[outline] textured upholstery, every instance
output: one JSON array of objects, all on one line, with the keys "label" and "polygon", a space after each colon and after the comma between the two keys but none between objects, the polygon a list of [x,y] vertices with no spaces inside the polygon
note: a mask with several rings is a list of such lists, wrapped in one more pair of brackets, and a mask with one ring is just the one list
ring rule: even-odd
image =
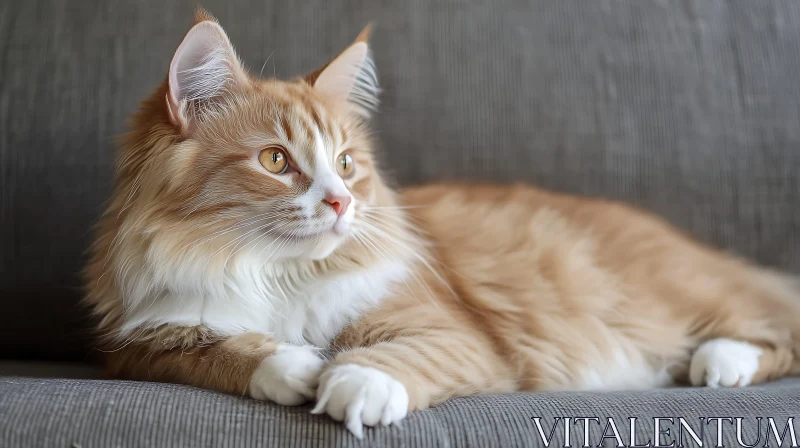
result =
[{"label": "textured upholstery", "polygon": [[[651,209],[702,239],[774,266],[800,272],[800,78],[800,1],[735,2],[709,1],[390,0],[210,0],[201,2],[221,20],[251,71],[287,77],[315,69],[348,44],[367,21],[375,20],[374,49],[384,91],[382,112],[375,120],[388,171],[401,185],[448,179],[534,182],[553,189],[620,199]],[[173,51],[192,21],[185,1],[28,0],[0,2],[0,306],[0,357],[84,359],[87,333],[81,320],[79,270],[90,239],[90,229],[111,189],[114,137],[124,130],[124,120],[164,77]]]},{"label": "textured upholstery", "polygon": [[[346,45],[369,20],[376,23],[373,45],[384,92],[382,110],[374,121],[384,150],[384,166],[399,185],[454,179],[536,183],[551,189],[618,199],[650,209],[703,240],[788,271],[800,272],[800,11],[799,1],[609,0],[205,0],[201,3],[219,18],[251,71],[287,78],[317,68]],[[79,273],[94,223],[112,186],[113,138],[124,130],[124,120],[164,77],[172,54],[191,22],[189,1],[25,0],[0,3],[0,359],[86,360],[89,335],[79,303]],[[745,417],[745,438],[752,443],[757,416],[785,419],[800,412],[800,380],[738,390],[662,390],[634,393],[522,394],[461,398],[411,416],[399,427],[368,431],[362,444],[325,417],[310,416],[307,408],[287,408],[180,386],[142,383],[20,378],[8,376],[95,376],[95,371],[41,365],[2,363],[0,377],[0,447],[221,446],[536,446],[539,439],[530,417],[541,416],[551,425],[553,416],[615,417],[626,435],[625,418],[639,416],[645,441],[652,433],[652,417]],[[727,428],[725,446],[735,446],[735,432]],[[558,431],[553,446],[563,445]]]},{"label": "textured upholstery", "polygon": [[[101,379],[105,378],[103,370],[100,366],[93,366],[87,363],[36,362],[30,361],[14,361],[0,360],[0,377],[23,377],[52,378],[97,379]],[[0,394],[3,394],[2,389],[0,386]]]},{"label": "textured upholstery", "polygon": [[[410,414],[401,426],[367,430],[362,443],[328,417],[311,415],[308,407],[289,408],[182,386],[150,383],[0,378],[0,446],[5,447],[207,447],[230,446],[295,447],[454,447],[507,448],[543,445],[532,417],[540,417],[545,434],[549,436],[555,417],[598,417],[604,427],[609,417],[613,418],[625,445],[630,443],[629,416],[637,417],[636,443],[644,444],[653,439],[653,417],[672,417],[674,424],[663,423],[671,435],[662,437],[662,444],[677,443],[678,417],[682,417],[699,433],[699,418],[742,418],[742,437],[747,444],[753,444],[760,435],[759,447],[763,447],[768,428],[767,417],[772,417],[779,431],[783,431],[789,417],[796,417],[800,400],[800,380],[787,380],[770,385],[731,390],[709,389],[656,390],[644,392],[523,394],[480,396],[452,400],[438,407]],[[727,420],[723,425],[723,442],[725,447],[737,447],[735,425]],[[716,446],[716,420],[705,426],[704,446]],[[571,446],[583,445],[583,421],[571,427]],[[591,422],[589,438],[592,447],[598,445],[603,428]],[[559,423],[551,447],[564,447],[564,434]],[[683,446],[696,447],[685,432]],[[608,447],[616,446],[611,438],[604,443]],[[784,447],[791,441],[787,432]],[[776,446],[770,432],[770,446]],[[757,417],[762,417],[760,432]]]}]

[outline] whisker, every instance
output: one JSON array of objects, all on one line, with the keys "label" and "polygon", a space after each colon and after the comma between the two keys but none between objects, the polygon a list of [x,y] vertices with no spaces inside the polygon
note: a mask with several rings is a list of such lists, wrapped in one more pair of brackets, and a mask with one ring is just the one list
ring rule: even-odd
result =
[{"label": "whisker", "polygon": [[[409,251],[410,255],[412,256],[425,266],[434,276],[452,295],[458,302],[464,305],[462,300],[449,284],[431,264],[427,258],[416,251]],[[391,244],[396,245],[391,237],[371,223],[370,223],[368,219],[361,222],[365,227],[384,239]],[[439,264],[443,264],[440,261]]]},{"label": "whisker", "polygon": [[259,76],[260,78],[263,74],[264,69],[269,60],[271,59],[274,54],[274,50],[267,58],[262,66],[261,70],[259,74]]},{"label": "whisker", "polygon": [[[413,267],[409,271],[409,273],[413,278],[422,288],[426,293],[428,297],[430,303],[432,303],[439,308],[438,302],[434,298],[432,293],[425,283],[418,274]],[[401,278],[407,287],[409,291],[414,297],[418,303],[422,303],[422,302],[408,283],[405,278]],[[373,241],[374,243],[373,247],[377,245],[377,241],[375,241],[367,234],[360,234],[365,239],[362,241]]]},{"label": "whisker", "polygon": [[183,218],[177,223],[179,224],[183,222],[189,216],[196,211],[201,207],[205,205],[207,205],[215,200],[214,196],[207,198],[196,205],[190,212],[183,216]]},{"label": "whisker", "polygon": [[414,209],[428,207],[425,205],[412,205],[408,206],[365,206],[361,208],[364,210],[399,210]]},{"label": "whisker", "polygon": [[[267,257],[260,267],[259,271],[263,269],[266,264],[271,261],[271,256],[274,252],[269,254],[268,253]],[[263,251],[268,249],[272,247],[276,242],[281,241],[277,239],[271,243],[266,247],[261,250],[258,255],[259,257]],[[283,243],[287,243],[288,239],[285,239],[279,243],[278,248],[282,246]],[[289,226],[291,222],[284,222],[282,228],[285,228]]]},{"label": "whisker", "polygon": [[231,226],[202,236],[187,244],[184,249],[192,245],[205,243],[225,234],[256,223],[268,219],[282,215],[282,213],[276,212],[268,212],[258,215],[257,215],[235,223]]},{"label": "whisker", "polygon": [[242,240],[238,243],[236,245],[226,259],[223,265],[226,266],[231,258],[242,249],[246,247],[251,244],[255,247],[259,242],[266,238],[274,232],[277,228],[277,223],[273,222],[254,230],[258,231],[266,228],[275,223],[276,225],[269,229],[262,235],[247,243],[240,247],[238,247]]},{"label": "whisker", "polygon": [[223,245],[212,254],[208,259],[213,259],[215,256],[228,247],[233,244],[237,244],[233,248],[237,247],[240,242],[248,236],[252,234],[270,226],[273,222],[270,221],[265,224],[259,225],[257,228],[249,230]]}]

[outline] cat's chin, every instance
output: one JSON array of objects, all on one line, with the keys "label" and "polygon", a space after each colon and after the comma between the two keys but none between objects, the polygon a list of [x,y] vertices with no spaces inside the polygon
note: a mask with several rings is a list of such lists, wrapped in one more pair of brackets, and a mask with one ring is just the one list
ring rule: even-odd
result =
[{"label": "cat's chin", "polygon": [[326,236],[311,246],[307,251],[305,255],[306,258],[314,260],[320,260],[328,257],[341,245],[344,240],[344,237],[333,232],[329,232]]},{"label": "cat's chin", "polygon": [[300,236],[293,236],[291,239],[291,248],[284,251],[285,258],[319,260],[326,258],[339,248],[345,241],[349,232],[340,232],[335,229],[331,229],[320,233]]}]

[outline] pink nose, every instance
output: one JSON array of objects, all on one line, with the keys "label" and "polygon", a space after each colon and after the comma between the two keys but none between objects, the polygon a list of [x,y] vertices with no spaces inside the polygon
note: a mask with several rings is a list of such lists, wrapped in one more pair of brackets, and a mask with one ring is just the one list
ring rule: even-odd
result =
[{"label": "pink nose", "polygon": [[331,206],[335,212],[338,216],[342,216],[346,212],[347,208],[351,201],[351,197],[349,196],[327,195],[323,200],[323,202]]}]

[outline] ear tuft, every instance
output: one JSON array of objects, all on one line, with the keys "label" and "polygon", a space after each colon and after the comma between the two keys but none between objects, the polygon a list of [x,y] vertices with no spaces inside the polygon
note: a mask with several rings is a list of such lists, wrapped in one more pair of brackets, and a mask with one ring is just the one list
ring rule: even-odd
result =
[{"label": "ear tuft", "polygon": [[376,68],[367,41],[371,31],[371,25],[368,25],[350,46],[319,71],[311,75],[308,79],[316,89],[333,98],[343,101],[348,101],[356,107],[356,111],[367,118],[377,108],[380,89],[378,83]]},{"label": "ear tuft", "polygon": [[[203,10],[199,10],[196,17],[202,21],[192,27],[176,51],[170,66],[168,81],[169,85],[168,102],[173,123],[183,129],[187,129],[186,114],[203,108],[204,104],[218,97],[227,91],[234,90],[246,82],[247,77],[225,32],[212,16]],[[191,106],[192,111],[183,110]]]},{"label": "ear tuft", "polygon": [[215,23],[219,23],[217,19],[205,9],[199,6],[196,7],[194,16],[195,20],[195,24],[198,24],[204,21],[211,21]]},{"label": "ear tuft", "polygon": [[365,27],[359,34],[356,38],[354,42],[354,43],[361,42],[368,43],[370,36],[371,38],[373,24],[369,22]]}]

